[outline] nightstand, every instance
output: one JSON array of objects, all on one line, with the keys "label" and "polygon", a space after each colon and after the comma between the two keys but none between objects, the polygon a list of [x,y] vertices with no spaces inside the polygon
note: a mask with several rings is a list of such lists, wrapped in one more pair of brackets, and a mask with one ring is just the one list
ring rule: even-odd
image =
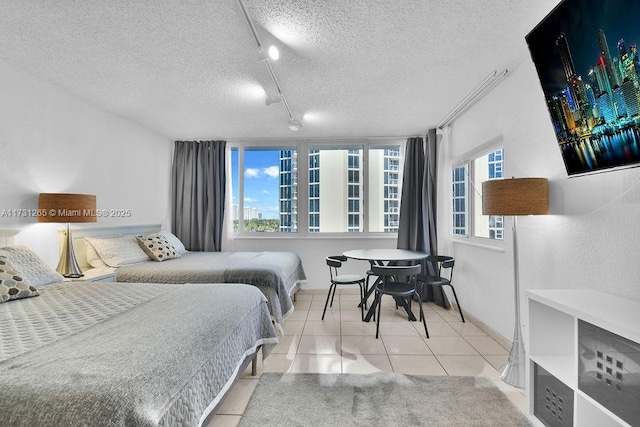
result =
[{"label": "nightstand", "polygon": [[84,276],[80,278],[74,279],[64,279],[70,281],[79,281],[102,282],[116,282],[116,274],[115,269],[111,268],[91,268],[83,271]]}]

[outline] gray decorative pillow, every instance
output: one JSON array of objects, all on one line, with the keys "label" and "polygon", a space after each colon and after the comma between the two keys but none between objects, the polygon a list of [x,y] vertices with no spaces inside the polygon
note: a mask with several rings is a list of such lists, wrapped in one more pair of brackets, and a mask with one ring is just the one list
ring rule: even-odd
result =
[{"label": "gray decorative pillow", "polygon": [[64,281],[64,277],[59,274],[41,258],[27,246],[9,246],[0,248],[0,256],[4,256],[8,261],[12,263],[27,283],[29,283],[37,288],[46,285],[54,283],[59,283]]},{"label": "gray decorative pillow", "polygon": [[158,233],[142,236],[142,235],[136,237],[141,247],[147,254],[150,258],[156,261],[163,261],[169,259],[177,258],[181,257],[175,247],[169,243],[166,237]]},{"label": "gray decorative pillow", "polygon": [[21,274],[17,272],[13,264],[4,257],[0,257],[0,304],[12,300],[13,300],[31,297],[40,295],[39,294],[38,290],[24,280]]}]

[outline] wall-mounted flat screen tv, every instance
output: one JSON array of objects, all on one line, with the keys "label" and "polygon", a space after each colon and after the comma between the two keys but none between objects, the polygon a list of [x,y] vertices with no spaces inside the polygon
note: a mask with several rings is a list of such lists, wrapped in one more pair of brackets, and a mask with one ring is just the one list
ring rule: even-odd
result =
[{"label": "wall-mounted flat screen tv", "polygon": [[568,175],[573,176],[623,167],[640,166],[640,0],[564,0],[525,37],[540,80],[553,126]]}]

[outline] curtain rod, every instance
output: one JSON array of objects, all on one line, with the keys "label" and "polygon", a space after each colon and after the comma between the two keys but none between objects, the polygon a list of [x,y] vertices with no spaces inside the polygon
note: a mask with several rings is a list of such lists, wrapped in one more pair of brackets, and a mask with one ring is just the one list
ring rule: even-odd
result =
[{"label": "curtain rod", "polygon": [[369,140],[386,140],[401,139],[405,140],[412,137],[420,137],[423,135],[400,135],[398,136],[387,136],[365,137],[300,137],[296,138],[294,137],[287,137],[279,138],[281,137],[265,138],[235,138],[223,139],[228,142],[266,142],[291,141],[346,141]]},{"label": "curtain rod", "polygon": [[493,71],[477,86],[454,107],[437,126],[437,128],[441,129],[453,122],[476,102],[489,92],[494,87],[508,74],[508,70],[506,69],[499,73],[496,69]]}]

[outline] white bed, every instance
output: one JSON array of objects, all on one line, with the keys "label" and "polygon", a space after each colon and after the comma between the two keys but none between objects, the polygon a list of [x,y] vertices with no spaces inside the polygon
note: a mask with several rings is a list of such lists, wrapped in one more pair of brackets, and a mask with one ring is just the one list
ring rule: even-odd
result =
[{"label": "white bed", "polygon": [[127,283],[65,282],[57,281],[53,269],[43,274],[32,268],[33,262],[24,262],[23,250],[18,247],[0,248],[0,260],[14,269],[24,282],[35,283],[39,295],[0,303],[0,415],[2,425],[130,425],[137,426],[202,425],[211,415],[260,347],[265,358],[277,340],[264,295],[252,286],[239,284],[188,284],[184,285]]},{"label": "white bed", "polygon": [[[85,228],[74,232],[74,245],[79,264],[85,268],[95,267],[104,268],[100,263],[105,262],[112,267],[116,267],[116,280],[120,282],[155,283],[244,283],[253,285],[259,288],[267,298],[270,312],[278,330],[282,333],[282,325],[294,308],[292,298],[306,278],[300,257],[296,253],[271,251],[259,252],[188,252],[183,250],[180,257],[159,262],[151,260],[139,250],[143,258],[136,258],[135,254],[128,255],[128,261],[123,263],[117,253],[109,260],[98,250],[96,254],[92,249],[102,249],[111,255],[118,250],[113,248],[94,248],[96,242],[108,247],[107,242],[127,238],[135,241],[134,236],[142,236],[159,233],[160,227],[156,225],[112,228]],[[175,246],[181,246],[181,242],[177,241]],[[95,259],[101,254],[104,259]],[[131,243],[134,247],[139,245]]]}]

